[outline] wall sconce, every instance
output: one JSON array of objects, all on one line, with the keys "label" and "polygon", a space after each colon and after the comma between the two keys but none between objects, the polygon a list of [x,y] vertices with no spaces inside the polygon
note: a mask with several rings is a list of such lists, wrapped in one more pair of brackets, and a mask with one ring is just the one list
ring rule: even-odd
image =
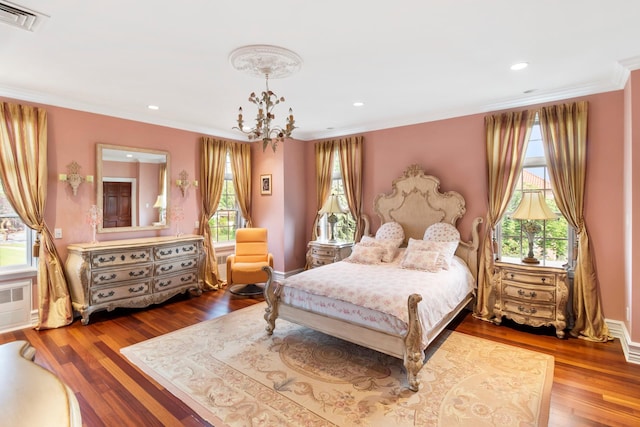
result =
[{"label": "wall sconce", "polygon": [[86,177],[82,177],[79,173],[81,168],[79,164],[75,161],[67,165],[67,174],[59,174],[59,181],[69,183],[72,189],[73,195],[77,195],[77,190],[79,186],[82,182],[93,183],[93,175],[87,175]]},{"label": "wall sconce", "polygon": [[192,183],[189,181],[188,174],[185,170],[182,170],[179,174],[180,178],[176,180],[176,184],[180,189],[183,197],[187,196],[186,195],[187,190],[192,184],[194,188],[198,188],[198,181],[194,180]]}]

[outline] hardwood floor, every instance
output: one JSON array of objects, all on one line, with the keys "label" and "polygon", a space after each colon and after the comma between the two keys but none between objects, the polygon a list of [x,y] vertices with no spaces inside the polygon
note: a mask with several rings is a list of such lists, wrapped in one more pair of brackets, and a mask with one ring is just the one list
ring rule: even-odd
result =
[{"label": "hardwood floor", "polygon": [[[225,291],[213,291],[194,298],[179,296],[164,304],[145,309],[94,313],[85,327],[78,320],[68,327],[43,331],[28,329],[0,334],[0,344],[18,339],[27,340],[37,349],[35,362],[54,372],[74,390],[80,404],[84,426],[206,426],[210,425],[171,394],[141,373],[120,355],[120,348],[205,320],[214,318],[261,301],[261,299],[238,298]],[[608,343],[593,343],[573,338],[558,340],[553,329],[522,327],[506,321],[500,326],[474,319],[470,313],[466,313],[450,326],[457,331],[553,355],[556,359],[551,403],[550,426],[640,426],[640,365],[626,363],[618,340]]]}]

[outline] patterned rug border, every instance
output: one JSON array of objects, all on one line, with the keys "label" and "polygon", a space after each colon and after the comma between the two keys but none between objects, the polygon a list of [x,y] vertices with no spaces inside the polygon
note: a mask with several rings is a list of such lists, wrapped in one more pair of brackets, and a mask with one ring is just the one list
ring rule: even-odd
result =
[{"label": "patterned rug border", "polygon": [[[223,317],[228,319],[239,316],[259,316],[260,320],[267,303],[263,302],[237,310],[225,315],[203,321],[199,323],[189,326],[121,348],[120,352],[127,358],[130,363],[179,399],[203,418],[217,427],[228,425],[207,407],[201,404],[188,393],[183,391],[168,378],[149,365],[143,360],[134,354],[134,348],[142,343],[149,344],[155,341],[164,340],[174,335],[181,335],[200,328],[205,324],[220,321]],[[546,426],[548,422],[555,361],[553,357],[545,354],[458,332],[445,330],[426,351],[428,361],[451,334],[463,335],[465,339],[472,340],[490,342],[497,346],[512,347],[523,353],[530,353],[534,355],[543,355],[551,359],[551,362],[547,363],[542,386],[542,394],[539,406],[538,421],[538,426]],[[400,359],[397,364],[402,364]],[[253,314],[256,310],[259,314]]]}]

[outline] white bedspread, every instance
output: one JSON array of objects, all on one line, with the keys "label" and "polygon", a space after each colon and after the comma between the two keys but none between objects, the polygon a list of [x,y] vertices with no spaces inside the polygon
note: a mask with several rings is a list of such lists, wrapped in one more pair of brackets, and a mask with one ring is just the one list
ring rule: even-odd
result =
[{"label": "white bedspread", "polygon": [[396,334],[406,334],[408,319],[407,303],[409,295],[414,293],[421,294],[424,300],[418,304],[419,314],[423,328],[423,347],[427,346],[431,331],[445,316],[459,305],[475,287],[475,281],[470,271],[461,259],[455,257],[449,270],[435,273],[399,268],[400,255],[393,262],[376,265],[363,265],[342,261],[302,272],[283,280],[284,287],[281,297],[284,303],[308,310],[319,312]]}]

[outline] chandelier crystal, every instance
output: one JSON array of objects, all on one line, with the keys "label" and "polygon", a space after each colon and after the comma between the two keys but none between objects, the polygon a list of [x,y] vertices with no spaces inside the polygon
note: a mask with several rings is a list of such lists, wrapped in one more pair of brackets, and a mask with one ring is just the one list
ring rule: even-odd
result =
[{"label": "chandelier crystal", "polygon": [[275,123],[276,116],[274,110],[278,104],[285,102],[285,97],[279,97],[269,89],[269,78],[280,78],[287,77],[301,69],[302,60],[298,55],[291,51],[280,47],[267,45],[252,45],[239,48],[233,51],[228,59],[234,68],[240,71],[247,72],[255,76],[264,77],[266,82],[266,89],[258,95],[254,92],[250,94],[249,101],[257,106],[257,112],[253,126],[245,125],[242,106],[239,108],[236,129],[247,135],[250,141],[262,141],[263,152],[270,145],[275,153],[278,143],[290,138],[293,131],[296,127],[292,110],[290,107],[284,125],[279,125]]}]

